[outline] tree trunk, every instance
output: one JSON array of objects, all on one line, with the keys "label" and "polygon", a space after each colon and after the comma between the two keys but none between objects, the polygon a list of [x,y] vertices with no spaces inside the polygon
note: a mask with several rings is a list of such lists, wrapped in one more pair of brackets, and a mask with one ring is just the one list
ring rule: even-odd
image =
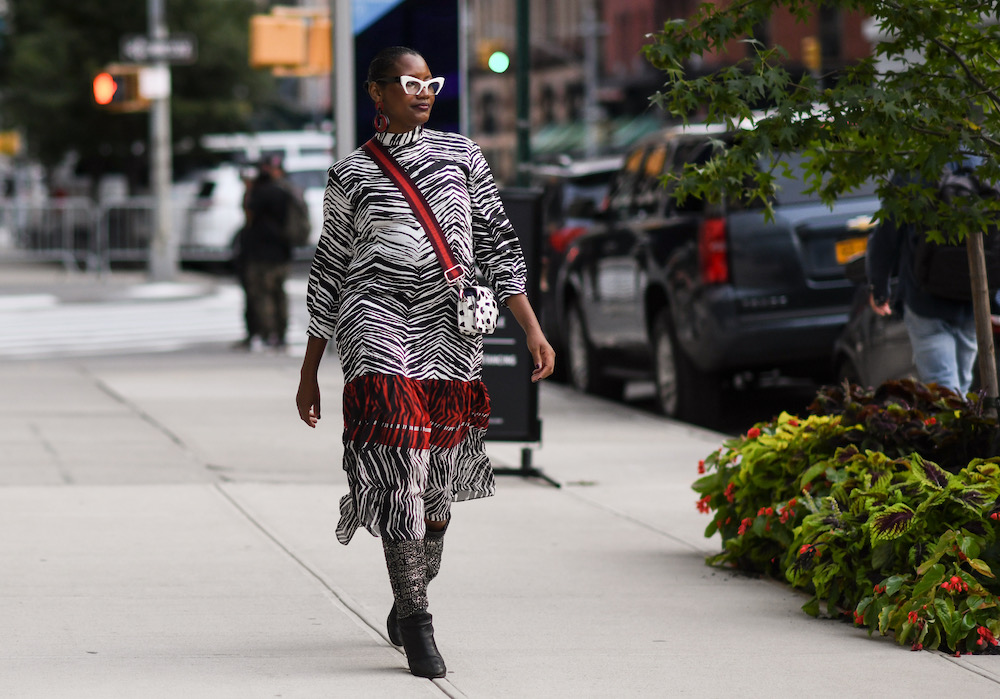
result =
[{"label": "tree trunk", "polygon": [[998,390],[997,368],[994,347],[991,317],[991,308],[986,270],[983,237],[983,232],[973,232],[967,237],[966,244],[970,269],[972,293],[978,348],[978,364],[981,388],[985,391],[987,403],[984,413],[992,418],[996,418],[996,410]]}]

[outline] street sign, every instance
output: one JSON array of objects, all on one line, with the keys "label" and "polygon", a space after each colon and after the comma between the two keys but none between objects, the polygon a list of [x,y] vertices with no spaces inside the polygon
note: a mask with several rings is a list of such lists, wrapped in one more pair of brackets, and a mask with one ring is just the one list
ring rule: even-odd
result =
[{"label": "street sign", "polygon": [[177,34],[161,38],[156,38],[138,34],[127,34],[120,39],[120,53],[123,60],[141,63],[162,62],[174,64],[187,64],[194,63],[197,58],[197,41],[195,36],[186,34]]}]

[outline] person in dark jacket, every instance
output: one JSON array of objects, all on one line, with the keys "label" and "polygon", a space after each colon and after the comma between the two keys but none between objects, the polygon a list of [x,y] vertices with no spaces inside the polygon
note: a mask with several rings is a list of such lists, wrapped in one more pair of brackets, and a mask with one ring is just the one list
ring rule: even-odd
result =
[{"label": "person in dark jacket", "polygon": [[241,238],[241,260],[248,311],[254,316],[252,326],[269,348],[280,349],[285,348],[288,320],[288,302],[284,288],[292,257],[292,243],[287,239],[285,228],[290,204],[288,192],[276,182],[271,162],[263,162],[248,194],[246,205],[247,223]]},{"label": "person in dark jacket", "polygon": [[[970,391],[978,348],[972,303],[935,296],[922,289],[914,275],[912,260],[918,236],[925,235],[918,225],[898,223],[891,219],[883,222],[869,237],[866,259],[867,273],[870,284],[869,304],[875,313],[882,316],[890,315],[890,277],[898,270],[898,294],[903,306],[903,319],[912,345],[914,362],[920,382],[937,384],[964,393]],[[905,180],[897,178],[897,184],[905,184]]]}]

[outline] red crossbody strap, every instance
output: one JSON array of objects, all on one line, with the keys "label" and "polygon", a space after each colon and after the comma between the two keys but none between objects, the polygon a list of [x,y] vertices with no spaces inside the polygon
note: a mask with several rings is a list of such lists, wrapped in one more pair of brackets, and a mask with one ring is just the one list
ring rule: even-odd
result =
[{"label": "red crossbody strap", "polygon": [[464,275],[464,268],[457,263],[431,208],[419,189],[381,142],[373,138],[361,146],[387,177],[395,183],[410,206],[429,239],[441,265],[448,284],[461,280]]}]

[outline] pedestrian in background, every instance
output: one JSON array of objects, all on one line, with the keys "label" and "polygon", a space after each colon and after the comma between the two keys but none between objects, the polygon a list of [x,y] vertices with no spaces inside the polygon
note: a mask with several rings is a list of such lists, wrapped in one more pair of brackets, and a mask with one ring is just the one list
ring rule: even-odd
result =
[{"label": "pedestrian in background", "polygon": [[293,247],[286,234],[286,225],[291,204],[291,195],[275,180],[275,164],[267,160],[260,162],[259,170],[246,199],[246,225],[240,238],[240,263],[249,319],[248,332],[258,334],[266,347],[282,351],[286,346],[286,334],[288,322],[288,303],[284,285],[289,273]]},{"label": "pedestrian in background", "polygon": [[[482,381],[483,338],[458,331],[458,291],[448,284],[428,236],[402,192],[364,149],[358,149],[332,167],[325,196],[325,224],[309,276],[307,305],[310,313],[307,344],[296,401],[300,419],[313,428],[321,417],[318,369],[329,339],[335,341],[344,374],[344,464],[350,492],[341,499],[337,539],[346,545],[360,526],[381,537],[394,600],[386,625],[391,642],[404,646],[411,674],[443,678],[447,669],[435,643],[426,586],[438,573],[452,502],[493,495],[493,473],[483,443],[490,411],[487,390]],[[490,169],[477,145],[461,135],[425,129],[443,78],[434,78],[422,56],[410,48],[394,47],[382,50],[369,65],[366,88],[376,107],[376,140],[399,163],[430,208],[459,264],[462,284],[474,285],[477,265],[501,303],[506,303],[524,331],[535,366],[526,380],[538,381],[553,373],[554,354],[525,295],[525,265],[519,242],[506,215]]]},{"label": "pedestrian in background", "polygon": [[251,306],[251,296],[247,286],[246,265],[246,260],[243,253],[243,243],[249,218],[248,211],[248,206],[250,194],[256,174],[256,170],[248,167],[242,169],[240,175],[244,188],[244,193],[241,206],[244,217],[244,222],[233,240],[232,261],[235,275],[244,293],[244,320],[246,333],[244,339],[234,344],[234,349],[249,351],[253,350],[256,341],[260,341],[260,334],[256,327],[256,320],[255,313]]},{"label": "pedestrian in background", "polygon": [[[886,317],[892,313],[890,301],[890,279],[894,272],[898,275],[898,294],[903,310],[903,320],[911,343],[914,361],[920,381],[927,384],[934,383],[965,395],[971,388],[975,363],[978,352],[973,305],[971,301],[952,299],[932,294],[922,288],[915,275],[914,256],[919,236],[926,235],[919,225],[901,223],[887,218],[869,237],[866,256],[867,275],[870,282],[869,305],[876,314]],[[917,180],[900,176],[893,181],[901,187]],[[953,171],[960,167],[957,163],[950,166]]]}]

